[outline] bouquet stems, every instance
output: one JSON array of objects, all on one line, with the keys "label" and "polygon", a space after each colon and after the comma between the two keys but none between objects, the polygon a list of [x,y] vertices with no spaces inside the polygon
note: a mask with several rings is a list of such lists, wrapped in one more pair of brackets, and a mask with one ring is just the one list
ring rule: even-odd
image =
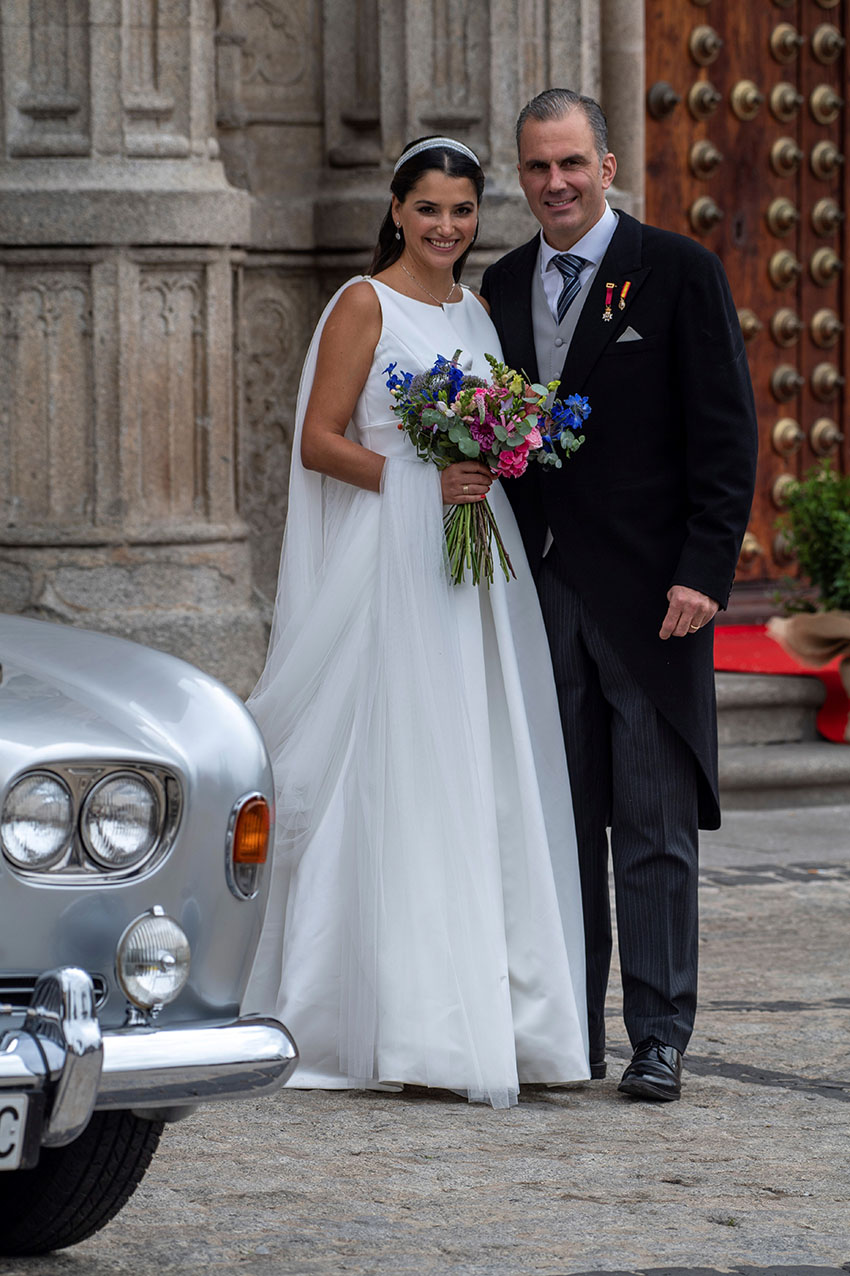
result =
[{"label": "bouquet stems", "polygon": [[494,541],[499,563],[507,581],[515,574],[487,499],[452,507],[445,515],[444,522],[452,583],[459,584],[464,580],[466,569],[471,569],[473,585],[477,585],[483,580],[489,585],[493,582],[495,562],[493,547]]}]

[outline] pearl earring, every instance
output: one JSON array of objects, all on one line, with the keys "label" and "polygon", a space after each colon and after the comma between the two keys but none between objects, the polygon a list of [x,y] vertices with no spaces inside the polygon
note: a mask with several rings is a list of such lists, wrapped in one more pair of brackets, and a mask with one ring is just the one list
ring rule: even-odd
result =
[{"label": "pearl earring", "polygon": [[396,223],[396,231],[395,236],[396,240],[401,240],[400,223]]}]

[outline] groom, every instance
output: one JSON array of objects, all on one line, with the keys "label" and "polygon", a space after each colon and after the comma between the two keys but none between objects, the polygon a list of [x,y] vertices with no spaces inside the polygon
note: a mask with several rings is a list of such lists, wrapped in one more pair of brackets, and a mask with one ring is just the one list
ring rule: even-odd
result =
[{"label": "groom", "polygon": [[520,184],[542,232],[486,270],[482,286],[508,362],[536,382],[560,378],[562,395],[586,394],[592,407],[583,448],[558,471],[534,467],[507,486],[537,582],[552,651],[576,820],[586,936],[591,1072],[605,1076],[605,998],[612,946],[606,827],[610,827],[626,1027],[634,1053],[618,1088],[635,1098],[669,1100],[681,1096],[681,1057],[692,1032],[697,992],[697,829],[719,825],[712,619],[728,598],[753,492],[757,439],[753,396],[735,308],[720,260],[690,239],[652,228],[609,208],[604,195],[616,173],[603,112],[595,100],[554,88],[530,101],[517,123]]}]

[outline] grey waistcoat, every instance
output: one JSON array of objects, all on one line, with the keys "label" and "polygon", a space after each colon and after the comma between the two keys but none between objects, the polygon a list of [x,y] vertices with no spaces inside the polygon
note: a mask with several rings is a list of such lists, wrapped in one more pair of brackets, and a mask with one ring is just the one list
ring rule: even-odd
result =
[{"label": "grey waistcoat", "polygon": [[[559,325],[552,314],[545,294],[538,264],[536,263],[532,283],[532,317],[535,348],[540,382],[545,383],[559,378],[585,301],[598,269],[593,271],[586,281]],[[567,387],[563,387],[568,393],[573,392]]]},{"label": "grey waistcoat", "polygon": [[[539,381],[545,384],[560,378],[568,350],[584,304],[598,269],[598,265],[586,281],[559,325],[552,315],[543,286],[538,262],[535,266],[532,284],[532,320]],[[552,532],[548,530],[542,556],[547,556],[553,542]],[[574,388],[562,385],[561,390],[568,394],[574,392]]]}]

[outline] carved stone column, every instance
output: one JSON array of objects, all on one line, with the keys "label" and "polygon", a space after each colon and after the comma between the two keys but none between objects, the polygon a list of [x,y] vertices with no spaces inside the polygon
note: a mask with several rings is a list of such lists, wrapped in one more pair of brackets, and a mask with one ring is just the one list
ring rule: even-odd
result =
[{"label": "carved stone column", "polygon": [[[315,227],[322,210],[327,152],[339,144],[341,124],[324,115],[323,79],[334,74],[359,76],[359,86],[365,85],[366,68],[351,64],[351,48],[339,67],[332,66],[322,44],[345,36],[350,20],[367,21],[353,0],[335,6],[324,34],[322,0],[220,0],[215,40],[218,136],[229,181],[251,194],[251,221],[235,271],[235,377],[238,447],[237,503],[248,525],[253,595],[266,620],[271,616],[285,518],[293,418],[302,360],[315,322],[337,279],[363,267],[359,259],[324,273]],[[371,105],[365,97],[357,105],[353,137],[362,142],[368,160]]]},{"label": "carved stone column", "polygon": [[264,630],[252,599],[246,526],[237,513],[234,411],[232,245],[248,242],[251,200],[226,180],[214,134],[214,14],[209,0],[5,0],[0,10],[0,217],[3,227],[0,274],[3,446],[0,461],[0,608],[126,635],[182,654],[245,691],[263,658]]},{"label": "carved stone column", "polygon": [[630,0],[600,0],[601,49],[601,74],[600,97],[608,117],[610,144],[619,161],[614,195],[611,201],[641,219],[644,214],[645,155],[645,7]]}]

